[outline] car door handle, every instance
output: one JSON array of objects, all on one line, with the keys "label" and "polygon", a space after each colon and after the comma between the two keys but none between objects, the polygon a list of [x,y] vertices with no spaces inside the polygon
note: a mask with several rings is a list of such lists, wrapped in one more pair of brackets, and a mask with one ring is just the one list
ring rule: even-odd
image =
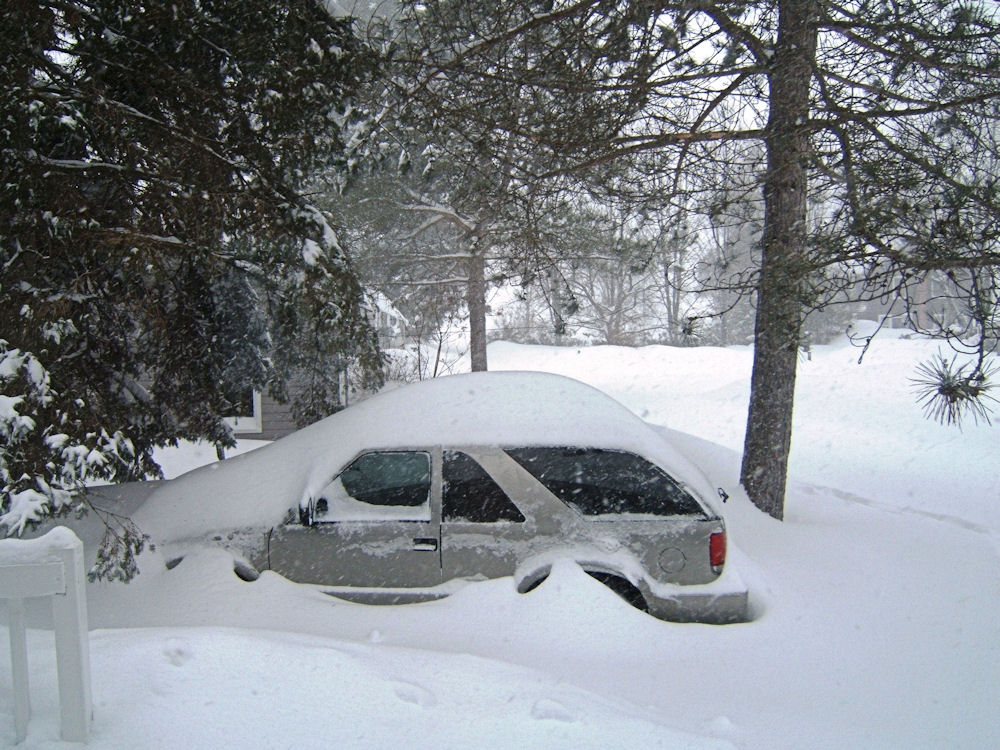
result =
[{"label": "car door handle", "polygon": [[426,537],[422,538],[413,538],[413,549],[417,551],[436,551],[438,548],[438,542],[437,538],[429,538]]}]

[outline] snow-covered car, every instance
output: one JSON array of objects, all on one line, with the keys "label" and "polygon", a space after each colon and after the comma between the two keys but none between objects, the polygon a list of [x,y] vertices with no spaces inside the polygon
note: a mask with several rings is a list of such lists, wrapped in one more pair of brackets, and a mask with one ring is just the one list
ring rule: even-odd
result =
[{"label": "snow-covered car", "polygon": [[725,573],[726,533],[724,521],[708,500],[714,491],[703,475],[654,429],[604,393],[569,378],[544,373],[496,372],[438,378],[384,392],[263,448],[193,471],[159,486],[133,518],[176,563],[192,544],[221,543],[237,555],[237,571],[246,579],[268,569],[297,582],[317,585],[330,594],[358,601],[396,603],[439,598],[454,589],[455,581],[513,577],[518,591],[526,593],[543,581],[555,560],[569,558],[633,604],[664,620],[724,623],[747,619],[747,591],[735,573]]}]

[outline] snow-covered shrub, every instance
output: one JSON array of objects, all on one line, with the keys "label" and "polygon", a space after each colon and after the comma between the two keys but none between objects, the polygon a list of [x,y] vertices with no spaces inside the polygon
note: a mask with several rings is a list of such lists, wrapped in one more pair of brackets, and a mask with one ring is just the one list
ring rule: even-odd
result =
[{"label": "snow-covered shrub", "polygon": [[119,431],[111,434],[104,430],[87,434],[83,440],[75,439],[61,429],[74,420],[60,405],[58,395],[52,388],[48,371],[34,354],[8,347],[7,341],[0,340],[0,480],[0,525],[10,533],[20,535],[26,526],[39,521],[46,516],[60,513],[72,506],[74,493],[88,481],[107,477],[109,464],[131,460],[131,445]]},{"label": "snow-covered shrub", "polygon": [[[75,428],[82,420],[67,409],[65,404],[85,411],[86,405],[82,399],[63,399],[52,386],[48,370],[34,354],[10,347],[7,341],[0,340],[0,528],[9,535],[21,535],[25,528],[46,518],[83,507],[94,510],[79,493],[86,484],[113,478],[120,469],[134,460],[133,444],[119,431],[97,430],[82,433],[82,440]],[[148,542],[128,520],[111,516],[98,510],[107,530],[94,573],[103,577],[131,578],[136,572],[135,557]]]}]

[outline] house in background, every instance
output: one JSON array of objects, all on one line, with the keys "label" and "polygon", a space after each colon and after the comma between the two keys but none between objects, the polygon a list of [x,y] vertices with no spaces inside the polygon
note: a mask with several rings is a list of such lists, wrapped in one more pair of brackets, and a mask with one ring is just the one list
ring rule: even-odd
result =
[{"label": "house in background", "polygon": [[367,293],[367,313],[378,334],[379,344],[382,349],[396,349],[404,347],[409,341],[407,333],[410,323],[385,295],[377,291]]},{"label": "house in background", "polygon": [[[226,419],[238,439],[274,440],[295,431],[298,427],[291,415],[291,403],[280,403],[266,393],[248,388],[239,400],[241,412]],[[378,334],[379,345],[383,350],[403,347],[408,341],[407,330],[409,322],[389,299],[379,292],[369,291],[366,295],[366,315]],[[347,382],[346,373],[341,372],[342,403],[347,403]],[[294,397],[294,383],[289,383],[290,396]]]}]

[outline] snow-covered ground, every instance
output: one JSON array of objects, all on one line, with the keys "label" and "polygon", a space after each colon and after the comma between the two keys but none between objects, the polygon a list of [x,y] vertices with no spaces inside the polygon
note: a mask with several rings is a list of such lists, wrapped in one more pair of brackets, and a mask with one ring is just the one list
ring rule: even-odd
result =
[{"label": "snow-covered ground", "polygon": [[[653,423],[662,424],[675,443],[733,496],[723,508],[731,534],[730,561],[749,584],[757,617],[752,623],[723,626],[663,624],[630,608],[571,563],[560,564],[547,582],[529,595],[516,595],[511,579],[474,584],[439,602],[391,607],[350,605],[268,574],[253,584],[236,580],[224,555],[205,552],[164,573],[154,557],[134,583],[88,586],[94,700],[93,748],[594,748],[994,748],[1000,739],[1000,427],[970,424],[960,431],[924,421],[912,391],[913,365],[938,350],[934,342],[878,338],[860,366],[849,342],[814,348],[811,360],[801,362],[786,521],[779,524],[753,509],[737,486],[738,452],[744,429],[751,356],[748,348],[549,348],[496,343],[488,350],[492,369],[539,369],[567,374],[601,388]],[[60,748],[52,633],[42,628],[29,630],[33,715],[24,748]],[[10,673],[0,666],[0,744],[13,742]],[[193,460],[188,450],[166,457],[172,474]],[[8,663],[6,632],[0,631],[0,662]]]}]

